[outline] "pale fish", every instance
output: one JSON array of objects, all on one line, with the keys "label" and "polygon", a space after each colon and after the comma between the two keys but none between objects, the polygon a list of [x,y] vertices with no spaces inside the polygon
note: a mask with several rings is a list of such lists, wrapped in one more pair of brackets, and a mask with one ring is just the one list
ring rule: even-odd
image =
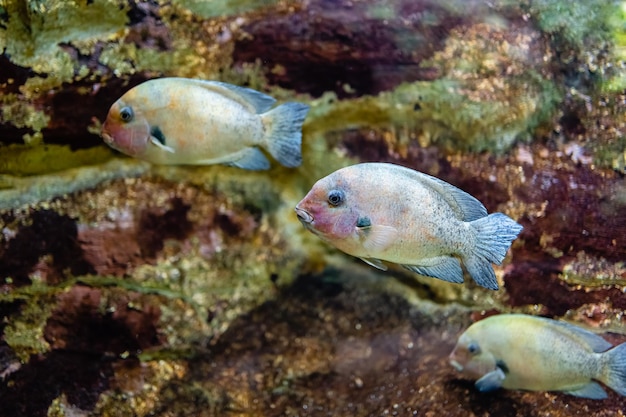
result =
[{"label": "pale fish", "polygon": [[395,263],[422,275],[456,283],[463,283],[462,261],[472,278],[481,286],[494,290],[499,287],[491,263],[501,264],[512,242],[523,228],[501,212],[487,215],[487,210],[478,200],[461,190],[437,178],[397,165],[385,163],[363,163],[341,169],[319,180],[294,210],[305,227],[325,241],[379,269],[385,270],[386,266],[381,261]]},{"label": "pale fish", "polygon": [[272,108],[276,100],[257,91],[221,82],[181,78],[160,78],[145,82],[131,89],[113,104],[102,127],[102,137],[109,146],[131,156],[157,164],[191,164],[196,165],[225,164],[253,170],[261,170],[270,168],[270,162],[259,148],[263,148],[284,166],[295,167],[301,165],[301,128],[309,108],[306,104],[291,102]]},{"label": "pale fish", "polygon": [[602,399],[608,397],[605,391],[595,380],[600,381],[622,395],[626,395],[626,343],[614,347],[600,336],[571,324],[546,318],[520,314],[503,314],[490,317],[474,323],[459,337],[458,342],[450,356],[451,364],[470,378],[477,379],[475,385],[479,391],[487,392],[500,388],[539,391],[560,391],[576,396],[594,399]]}]

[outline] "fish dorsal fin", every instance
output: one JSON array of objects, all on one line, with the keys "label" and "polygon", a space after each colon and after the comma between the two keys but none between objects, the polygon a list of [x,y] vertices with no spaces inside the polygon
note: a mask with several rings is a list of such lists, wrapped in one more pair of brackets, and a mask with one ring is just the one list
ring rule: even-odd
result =
[{"label": "fish dorsal fin", "polygon": [[424,173],[410,170],[412,173],[417,174],[419,181],[435,190],[460,216],[463,221],[468,222],[487,216],[487,211],[481,202],[469,194],[454,186],[442,180]]},{"label": "fish dorsal fin", "polygon": [[197,80],[189,80],[192,82],[203,87],[219,93],[241,104],[245,107],[250,109],[258,114],[264,113],[271,109],[277,100],[272,97],[252,89],[217,81]]},{"label": "fish dorsal fin", "polygon": [[357,227],[357,232],[363,241],[363,247],[368,251],[376,253],[385,249],[391,245],[398,238],[398,230],[392,226],[378,225],[370,225],[372,226],[361,227]]},{"label": "fish dorsal fin", "polygon": [[562,332],[570,337],[576,338],[580,343],[588,345],[591,350],[596,353],[604,352],[611,348],[613,345],[598,335],[582,328],[568,323],[567,322],[551,320],[546,318],[538,317],[539,319],[547,321],[553,324],[558,329],[562,329]]},{"label": "fish dorsal fin", "polygon": [[369,265],[381,270],[386,271],[388,268],[378,259],[370,258],[366,258],[360,257],[361,260]]},{"label": "fish dorsal fin", "polygon": [[571,395],[584,398],[597,399],[603,399],[607,398],[607,392],[596,382],[592,381],[578,389],[565,391],[564,392]]},{"label": "fish dorsal fin", "polygon": [[502,387],[503,382],[506,376],[502,369],[496,367],[496,369],[484,375],[479,379],[475,383],[476,388],[481,392],[488,392],[496,390]]}]

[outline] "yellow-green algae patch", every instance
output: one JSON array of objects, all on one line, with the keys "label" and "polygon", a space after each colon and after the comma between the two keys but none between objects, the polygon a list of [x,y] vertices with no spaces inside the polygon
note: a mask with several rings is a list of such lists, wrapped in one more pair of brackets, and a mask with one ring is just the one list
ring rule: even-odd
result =
[{"label": "yellow-green algae patch", "polygon": [[595,257],[581,251],[577,255],[575,259],[563,266],[561,277],[564,281],[571,285],[581,285],[587,288],[595,288],[609,286],[614,286],[626,288],[626,263],[622,262],[612,263],[601,257]]},{"label": "yellow-green algae patch", "polygon": [[400,144],[416,138],[422,147],[435,143],[452,151],[472,150],[477,151],[485,150],[500,151],[508,149],[515,139],[529,135],[532,129],[551,115],[559,95],[552,83],[543,79],[535,73],[530,72],[526,75],[502,81],[491,90],[492,97],[488,99],[475,99],[474,94],[481,94],[481,90],[473,83],[452,79],[442,79],[431,82],[404,83],[391,92],[384,92],[375,97],[369,96],[353,99],[337,101],[333,95],[325,95],[326,105],[313,106],[305,132],[314,135],[363,127],[380,128],[385,127],[397,128],[398,132],[407,131],[409,135],[399,135],[396,139]]},{"label": "yellow-green algae patch", "polygon": [[93,187],[105,181],[117,178],[125,178],[141,175],[149,170],[149,164],[139,161],[120,157],[101,164],[77,168],[73,168],[44,175],[34,175],[26,177],[20,177],[4,175],[0,175],[0,210],[15,209],[27,204],[44,203],[54,197]]},{"label": "yellow-green algae patch", "polygon": [[[189,365],[185,361],[165,360],[146,361],[139,369],[126,369],[123,365],[115,369],[115,380],[120,382],[113,389],[102,394],[90,415],[95,415],[103,417],[132,416],[141,417],[153,415],[156,409],[174,399],[162,398],[163,391],[171,381],[179,381],[187,374]],[[184,388],[186,392],[199,389],[193,386]],[[58,416],[67,416],[64,409]],[[48,412],[55,410],[53,403]],[[190,410],[179,410],[184,414]],[[137,383],[138,379],[141,383]]]},{"label": "yellow-green algae patch", "polygon": [[0,147],[0,175],[8,175],[21,176],[38,175],[51,173],[81,166],[98,164],[103,163],[110,159],[113,155],[111,150],[103,146],[72,151],[69,146],[63,145],[48,145],[38,146],[18,145],[15,144],[4,147]]},{"label": "yellow-green algae patch", "polygon": [[12,303],[17,302],[23,302],[20,307],[19,313],[12,315],[3,332],[2,338],[11,348],[18,358],[24,363],[28,362],[30,356],[47,352],[50,347],[43,335],[45,325],[55,306],[56,295],[64,290],[64,287],[51,287],[35,279],[32,285],[16,289],[7,294],[0,294],[0,302]]},{"label": "yellow-green algae patch", "polygon": [[195,14],[206,18],[229,15],[234,15],[249,12],[262,7],[272,6],[280,2],[277,0],[213,0],[209,1],[205,0],[173,0],[172,3],[184,8]]},{"label": "yellow-green algae patch", "polygon": [[4,9],[9,17],[7,27],[2,31],[6,33],[6,52],[17,65],[28,67],[39,73],[52,73],[56,78],[68,81],[73,77],[73,64],[68,54],[58,47],[60,43],[110,36],[123,29],[127,22],[125,2],[117,0],[70,0],[66,1],[48,0],[9,0]]},{"label": "yellow-green algae patch", "polygon": [[2,111],[0,115],[0,122],[9,123],[19,128],[30,128],[37,132],[46,127],[50,119],[50,117],[38,109],[32,104],[24,101],[20,101],[16,94],[7,94],[0,97],[0,101],[2,104]]}]

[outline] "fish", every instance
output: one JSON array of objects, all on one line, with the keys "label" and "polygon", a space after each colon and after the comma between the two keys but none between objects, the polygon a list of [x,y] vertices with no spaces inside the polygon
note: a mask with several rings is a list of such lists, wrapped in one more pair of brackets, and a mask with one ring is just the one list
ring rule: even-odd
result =
[{"label": "fish", "polygon": [[388,269],[383,261],[399,265],[421,275],[455,283],[464,283],[461,261],[475,282],[488,289],[498,290],[498,283],[491,263],[501,264],[512,242],[523,228],[503,213],[487,214],[486,208],[475,198],[460,189],[437,178],[406,167],[390,163],[370,162],[344,167],[317,181],[295,208],[296,215],[304,227],[327,243],[348,254],[359,258],[371,266],[383,270]]},{"label": "fish", "polygon": [[101,135],[105,143],[124,154],[156,164],[173,165],[200,165],[223,164],[250,170],[265,170],[270,168],[270,162],[260,148],[266,151],[284,167],[298,167],[302,161],[301,151],[302,127],[310,106],[303,103],[290,102],[274,107],[276,99],[255,90],[217,81],[170,77],[147,80],[128,91],[112,105],[101,129]]},{"label": "fish", "polygon": [[478,321],[466,329],[460,336],[450,356],[451,365],[466,376],[477,379],[474,386],[481,392],[489,392],[500,388],[533,391],[559,391],[575,396],[593,399],[603,399],[608,396],[598,380],[621,395],[626,397],[626,343],[615,346],[596,334],[572,324],[547,318],[522,314],[500,314]]}]

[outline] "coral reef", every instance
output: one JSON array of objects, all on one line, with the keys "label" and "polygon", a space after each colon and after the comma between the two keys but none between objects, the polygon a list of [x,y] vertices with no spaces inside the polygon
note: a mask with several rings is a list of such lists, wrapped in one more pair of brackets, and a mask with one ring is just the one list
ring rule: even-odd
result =
[{"label": "coral reef", "polygon": [[[0,363],[0,416],[241,415],[455,415],[524,416],[623,415],[623,398],[612,392],[606,401],[591,401],[558,394],[505,391],[481,395],[446,362],[458,334],[473,321],[498,312],[521,312],[565,319],[596,331],[615,344],[626,341],[626,181],[625,2],[612,0],[568,1],[355,0],[268,1],[132,0],[8,0],[0,5]],[[414,275],[396,267],[384,274],[332,249],[301,227],[292,209],[317,179],[345,165],[361,161],[391,161],[440,177],[479,198],[490,211],[502,211],[525,226],[497,274],[502,289],[494,293],[467,282],[461,286]],[[283,101],[303,101],[312,106],[303,129],[303,165],[295,170],[274,166],[270,172],[250,172],[223,166],[195,167],[155,166],[119,155],[104,145],[98,135],[109,106],[130,87],[160,75],[215,79],[261,90]]]}]

